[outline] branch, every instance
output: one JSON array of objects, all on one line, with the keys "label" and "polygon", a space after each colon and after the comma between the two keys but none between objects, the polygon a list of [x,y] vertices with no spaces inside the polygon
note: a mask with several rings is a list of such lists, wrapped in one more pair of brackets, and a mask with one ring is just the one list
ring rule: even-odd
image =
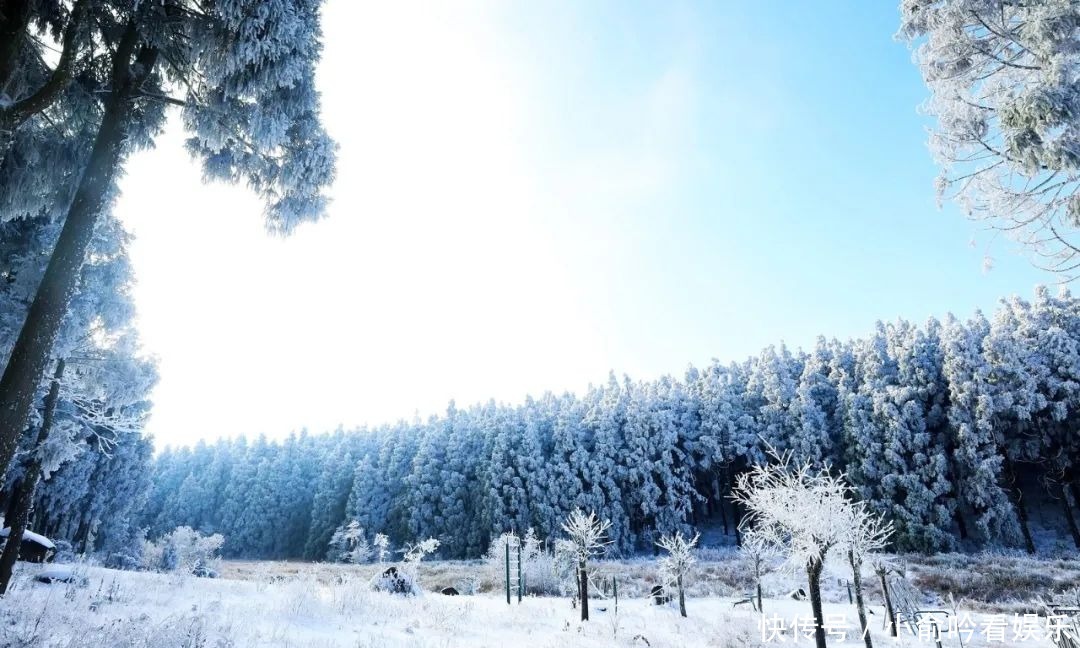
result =
[{"label": "branch", "polygon": [[177,106],[184,107],[188,106],[189,104],[183,100],[163,94],[141,91],[133,94],[133,98],[146,98]]},{"label": "branch", "polygon": [[60,94],[65,90],[71,81],[75,57],[77,50],[76,37],[87,10],[88,0],[76,0],[63,36],[63,49],[60,59],[49,78],[36,92],[12,105],[8,110],[12,120],[12,128],[16,127],[33,115],[43,110],[55,101]]}]

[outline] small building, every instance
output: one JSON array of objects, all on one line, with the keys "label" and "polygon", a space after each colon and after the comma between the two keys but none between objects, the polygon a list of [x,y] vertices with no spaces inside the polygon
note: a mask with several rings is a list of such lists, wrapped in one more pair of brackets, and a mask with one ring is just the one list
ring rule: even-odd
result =
[{"label": "small building", "polygon": [[[25,530],[22,535],[22,541],[20,545],[19,560],[37,563],[43,563],[50,560],[55,550],[55,544],[50,540],[44,536],[35,533],[29,530]],[[10,527],[6,527],[0,530],[0,539],[6,540],[10,533]]]}]

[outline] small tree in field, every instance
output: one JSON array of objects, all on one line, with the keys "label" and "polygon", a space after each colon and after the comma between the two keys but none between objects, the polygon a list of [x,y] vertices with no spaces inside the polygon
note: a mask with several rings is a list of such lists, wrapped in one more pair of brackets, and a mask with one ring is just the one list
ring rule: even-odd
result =
[{"label": "small tree in field", "polygon": [[371,549],[366,537],[364,529],[354,520],[340,527],[335,531],[329,543],[329,556],[333,561],[357,564],[366,562],[371,557]]},{"label": "small tree in field", "polygon": [[655,544],[669,553],[660,560],[660,571],[662,578],[666,583],[675,582],[678,591],[679,607],[681,617],[686,617],[684,585],[684,577],[696,561],[693,553],[701,534],[696,534],[690,540],[686,540],[679,531],[671,536],[664,536]]},{"label": "small tree in field", "polygon": [[776,549],[760,534],[753,529],[749,529],[743,532],[741,545],[739,549],[740,553],[745,556],[750,565],[754,578],[756,603],[758,612],[763,614],[763,603],[762,578],[770,569],[770,561],[774,560],[777,553]]},{"label": "small tree in field", "polygon": [[382,533],[376,533],[373,540],[373,544],[376,560],[380,563],[384,562],[389,553],[389,540],[388,536]]},{"label": "small tree in field", "polygon": [[598,519],[594,513],[585,514],[576,508],[562,525],[562,529],[567,533],[574,548],[574,553],[577,560],[577,568],[578,592],[581,603],[581,621],[589,621],[587,560],[603,550],[611,541],[605,539],[606,533],[611,525],[610,521]]},{"label": "small tree in field", "polygon": [[[862,566],[869,555],[886,547],[893,532],[892,524],[885,521],[883,517],[870,511],[864,502],[849,503],[849,520],[845,523],[848,534],[846,541],[847,558],[853,572],[853,582],[860,625],[866,648],[873,648],[868,626],[863,596],[861,574]],[[888,597],[886,586],[883,581],[883,589]],[[888,622],[892,623],[892,617]]]},{"label": "small tree in field", "polygon": [[405,545],[402,550],[403,556],[402,564],[403,570],[415,579],[418,577],[418,565],[424,557],[436,551],[440,545],[440,541],[433,538],[429,538],[425,540],[411,545]]},{"label": "small tree in field", "polygon": [[887,623],[891,636],[897,637],[897,630],[895,620],[895,614],[891,598],[887,584],[887,579],[889,572],[902,571],[890,558],[881,554],[878,554],[871,557],[870,561],[872,568],[880,583],[884,601]]},{"label": "small tree in field", "polygon": [[815,469],[810,462],[793,466],[790,452],[780,455],[772,451],[773,463],[756,466],[739,477],[734,498],[747,512],[739,526],[743,533],[752,532],[759,535],[764,543],[782,551],[793,565],[805,569],[808,579],[808,589],[816,627],[815,636],[817,648],[826,648],[820,581],[826,558],[831,548],[844,547],[849,536],[845,525],[850,519],[849,487],[841,476],[832,475],[828,468]]}]

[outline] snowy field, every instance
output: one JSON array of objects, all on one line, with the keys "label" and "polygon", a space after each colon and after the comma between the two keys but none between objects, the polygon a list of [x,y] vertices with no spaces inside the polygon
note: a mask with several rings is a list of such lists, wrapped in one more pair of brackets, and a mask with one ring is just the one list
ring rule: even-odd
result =
[{"label": "snowy field", "polygon": [[[128,572],[81,566],[75,571],[86,580],[81,584],[39,584],[31,579],[42,567],[21,564],[14,590],[0,607],[0,646],[94,647],[139,646],[199,648],[273,646],[290,647],[498,646],[559,646],[742,647],[768,645],[813,645],[810,639],[797,640],[789,630],[772,637],[773,630],[809,615],[809,603],[773,596],[764,601],[770,621],[763,633],[760,617],[746,605],[733,609],[731,596],[694,597],[688,600],[688,619],[680,618],[676,607],[657,607],[641,595],[621,598],[617,613],[612,600],[592,599],[592,621],[581,623],[568,598],[532,597],[508,606],[501,592],[491,591],[471,596],[445,596],[432,592],[413,599],[370,591],[365,573],[340,571],[330,578],[322,566],[292,567],[285,576],[280,563],[267,563],[257,579],[240,580],[233,578],[207,579],[154,573]],[[960,617],[971,632],[962,646],[1050,646],[1040,626],[1023,639],[1012,613],[1001,616],[960,606]],[[824,612],[838,620],[829,646],[861,646],[854,607],[846,602],[846,593],[831,587]],[[894,640],[881,631],[883,615],[877,599],[871,596],[871,622],[877,646],[934,646],[932,641],[905,634]],[[788,586],[786,575],[773,577],[768,592]],[[944,636],[943,646],[961,646],[958,636]],[[1003,636],[1000,641],[986,631],[996,626]]]}]

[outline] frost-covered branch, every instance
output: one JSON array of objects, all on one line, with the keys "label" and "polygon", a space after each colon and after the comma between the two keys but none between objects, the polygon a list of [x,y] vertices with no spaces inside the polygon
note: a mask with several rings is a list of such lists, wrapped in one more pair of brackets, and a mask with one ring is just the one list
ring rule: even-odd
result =
[{"label": "frost-covered branch", "polygon": [[1080,224],[1080,90],[1074,82],[1080,72],[1080,4],[1073,2],[1012,2],[1008,0],[902,0],[900,37],[915,44],[915,60],[931,92],[924,109],[938,120],[930,141],[932,152],[943,169],[937,184],[940,198],[956,200],[969,217],[1012,236],[1035,256],[1040,266],[1059,273],[1067,279],[1075,278],[1080,258],[1077,229]]},{"label": "frost-covered branch", "polygon": [[605,537],[611,525],[609,520],[599,520],[593,511],[586,515],[579,509],[574,509],[562,525],[562,529],[569,535],[579,561],[584,561],[602,550],[612,542]]}]

